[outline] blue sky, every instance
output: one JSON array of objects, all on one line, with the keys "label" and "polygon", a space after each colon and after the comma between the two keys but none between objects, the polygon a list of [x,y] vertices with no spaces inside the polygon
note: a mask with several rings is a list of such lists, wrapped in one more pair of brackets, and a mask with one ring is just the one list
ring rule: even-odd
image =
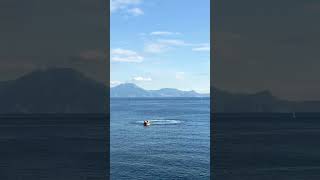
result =
[{"label": "blue sky", "polygon": [[208,93],[210,84],[210,0],[111,0],[110,8],[111,12],[111,32],[110,36],[111,40],[111,87],[121,83],[132,82],[146,89],[175,88],[183,90],[194,90],[204,93]]}]

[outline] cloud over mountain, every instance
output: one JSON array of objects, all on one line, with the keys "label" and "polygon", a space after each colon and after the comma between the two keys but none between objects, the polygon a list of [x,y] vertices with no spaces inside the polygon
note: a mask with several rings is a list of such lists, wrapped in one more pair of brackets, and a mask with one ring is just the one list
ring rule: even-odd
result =
[{"label": "cloud over mountain", "polygon": [[137,63],[141,63],[144,59],[145,58],[136,52],[131,50],[121,49],[122,48],[118,48],[116,49],[112,49],[111,52],[111,61],[118,62],[122,62]]}]

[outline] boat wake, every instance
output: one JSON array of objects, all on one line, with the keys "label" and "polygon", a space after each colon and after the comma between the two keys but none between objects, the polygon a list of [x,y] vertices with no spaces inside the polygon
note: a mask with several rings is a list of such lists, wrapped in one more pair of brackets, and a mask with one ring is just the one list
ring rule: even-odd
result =
[{"label": "boat wake", "polygon": [[[155,119],[151,119],[149,120],[151,123],[151,125],[172,125],[179,124],[182,122],[178,120],[171,120]],[[143,120],[141,121],[136,121],[136,123],[141,124],[143,124],[144,121]]]}]

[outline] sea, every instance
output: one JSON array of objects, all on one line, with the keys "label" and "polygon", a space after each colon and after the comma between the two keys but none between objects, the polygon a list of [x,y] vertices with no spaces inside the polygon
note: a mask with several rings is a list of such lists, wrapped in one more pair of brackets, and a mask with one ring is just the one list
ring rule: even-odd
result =
[{"label": "sea", "polygon": [[[111,109],[110,135],[109,130],[108,115],[88,114],[0,114],[0,179],[13,180],[22,179],[26,180],[33,179],[49,180],[66,179],[71,180],[108,179],[109,161],[111,164],[110,169],[111,179],[200,179],[247,180],[299,180],[303,179],[320,180],[320,113],[314,113],[285,113],[251,113],[231,114],[211,113],[211,124],[209,112],[210,103],[208,98],[192,98],[130,99],[120,98],[111,100]],[[143,127],[143,120],[151,120],[151,126]],[[210,137],[210,125],[212,129]]]},{"label": "sea", "polygon": [[107,154],[110,149],[106,145],[108,137],[107,115],[101,114],[0,114],[0,179],[3,180],[89,180],[107,179],[106,169],[109,169],[109,160]]},{"label": "sea", "polygon": [[241,114],[213,114],[213,120],[212,167],[212,179],[235,180],[300,180],[304,179],[311,180],[320,180],[320,113],[291,113],[243,113]]},{"label": "sea", "polygon": [[[210,179],[210,98],[111,98],[110,109],[110,173],[111,179],[117,180],[126,179],[138,180],[147,179]],[[146,127],[142,125],[144,120],[151,120],[151,125]]]}]

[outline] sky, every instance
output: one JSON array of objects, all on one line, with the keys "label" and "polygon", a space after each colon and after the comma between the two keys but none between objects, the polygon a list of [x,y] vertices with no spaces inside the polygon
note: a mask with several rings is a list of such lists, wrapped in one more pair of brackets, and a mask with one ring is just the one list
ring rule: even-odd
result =
[{"label": "sky", "polygon": [[[320,22],[320,2],[316,0],[271,0],[267,1],[245,0],[216,0],[212,10],[214,14],[215,56],[211,60],[214,87],[234,92],[253,93],[264,90],[269,90],[274,95],[283,99],[298,100],[320,100],[320,42]],[[210,60],[209,50],[210,26],[210,17],[209,0],[112,0],[111,5],[110,23],[111,53],[111,85],[123,82],[133,82],[146,89],[157,89],[165,87],[208,92],[209,88]],[[24,74],[40,68],[49,67],[72,67],[97,80],[107,81],[108,68],[107,64],[108,58],[104,52],[108,51],[106,42],[108,34],[107,25],[107,1],[103,0],[55,0],[31,0],[24,2],[17,0],[1,0],[0,5],[0,19],[1,23],[0,34],[0,81],[16,78]]]},{"label": "sky", "polygon": [[320,23],[318,23],[320,16],[320,2],[317,0],[270,0],[266,1],[248,0],[216,0],[214,6],[214,23],[216,53],[213,63],[213,82],[216,87],[233,92],[238,92],[253,93],[264,90],[271,91],[272,94],[282,99],[297,100],[320,100],[320,37]]},{"label": "sky", "polygon": [[204,0],[111,0],[110,5],[110,40],[110,51],[111,61],[110,74],[111,78],[110,82],[111,86],[115,86],[121,83],[134,83],[143,88],[147,89],[176,88],[182,90],[193,90],[203,93],[209,93],[210,89],[210,0]]}]

